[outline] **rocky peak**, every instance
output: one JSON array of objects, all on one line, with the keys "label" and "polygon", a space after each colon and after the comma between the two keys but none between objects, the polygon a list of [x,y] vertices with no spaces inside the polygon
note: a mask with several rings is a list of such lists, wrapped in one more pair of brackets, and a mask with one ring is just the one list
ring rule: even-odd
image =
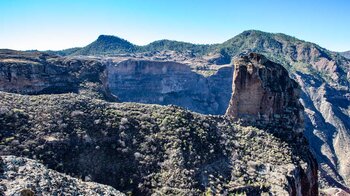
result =
[{"label": "rocky peak", "polygon": [[300,91],[298,84],[294,80],[289,77],[287,70],[280,65],[269,60],[264,55],[253,53],[241,56],[233,60],[234,68],[234,72],[232,88],[233,91],[229,106],[226,112],[226,115],[240,120],[257,123],[259,125],[273,124],[286,126],[285,127],[291,129],[301,133],[302,117],[302,106],[298,100]]}]

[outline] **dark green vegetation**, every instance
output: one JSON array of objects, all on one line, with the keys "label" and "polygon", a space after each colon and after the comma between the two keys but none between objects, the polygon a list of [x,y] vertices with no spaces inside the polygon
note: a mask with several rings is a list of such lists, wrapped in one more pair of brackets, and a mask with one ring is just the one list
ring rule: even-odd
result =
[{"label": "dark green vegetation", "polygon": [[[146,105],[131,103],[111,103],[75,94],[28,96],[5,93],[0,93],[0,149],[1,155],[10,155],[23,156],[43,161],[50,168],[76,177],[110,185],[123,192],[131,192],[135,194],[150,194],[197,195],[205,193],[242,193],[253,195],[264,192],[269,192],[279,195],[292,191],[295,184],[308,182],[304,162],[310,167],[310,154],[304,138],[298,134],[294,134],[291,130],[271,129],[265,131],[252,127],[246,127],[233,123],[222,117],[201,115],[173,106],[167,107],[155,105]],[[309,185],[301,184],[304,188]]]},{"label": "dark green vegetation", "polygon": [[92,43],[87,46],[80,49],[76,51],[70,51],[74,53],[71,54],[85,55],[89,55],[110,54],[119,54],[136,52],[138,48],[138,47],[125,40],[118,37],[105,35],[100,35],[96,41]]},{"label": "dark green vegetation", "polygon": [[82,48],[77,48],[69,49],[61,51],[57,51],[57,54],[70,55],[105,55],[122,54],[142,52],[148,52],[152,53],[157,51],[170,50],[180,52],[188,52],[196,54],[205,54],[209,52],[214,49],[215,49],[216,45],[199,45],[183,42],[168,40],[161,40],[153,42],[145,46],[138,46],[131,43],[121,38],[114,36],[104,35],[100,35],[97,40],[86,46]]}]

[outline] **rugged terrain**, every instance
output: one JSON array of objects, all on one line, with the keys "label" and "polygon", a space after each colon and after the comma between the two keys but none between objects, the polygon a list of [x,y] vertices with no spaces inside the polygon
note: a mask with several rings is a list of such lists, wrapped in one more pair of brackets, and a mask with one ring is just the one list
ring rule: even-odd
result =
[{"label": "rugged terrain", "polygon": [[14,92],[24,94],[43,94],[72,92],[87,96],[111,101],[151,103],[166,105],[173,104],[198,112],[206,114],[224,114],[229,104],[231,93],[233,70],[230,63],[232,58],[250,52],[257,52],[263,54],[269,59],[283,65],[288,71],[290,76],[295,79],[302,89],[301,96],[305,114],[306,135],[319,163],[321,177],[320,182],[321,188],[334,187],[339,187],[346,190],[349,183],[349,158],[350,102],[349,82],[350,74],[349,69],[350,61],[337,53],[329,51],[315,44],[307,42],[282,34],[275,34],[252,30],[244,32],[221,44],[207,45],[197,45],[188,43],[166,40],[155,41],[145,46],[137,46],[117,37],[111,36],[101,36],[87,47],[70,49],[62,51],[36,52],[21,52],[2,50],[0,56],[0,89],[7,92]]},{"label": "rugged terrain", "polygon": [[[141,194],[161,194],[184,195],[213,194],[239,194],[254,195],[268,193],[275,195],[314,195],[318,193],[318,184],[317,163],[312,155],[305,137],[293,126],[278,126],[276,122],[271,121],[264,125],[253,123],[248,125],[233,121],[231,113],[224,116],[208,116],[190,112],[175,106],[144,105],[132,103],[114,103],[103,101],[94,93],[87,93],[83,90],[81,94],[22,95],[5,93],[0,93],[1,154],[4,160],[2,164],[2,191],[6,193],[15,192],[37,193],[53,191],[70,192],[74,190],[82,192],[80,186],[88,186],[76,179],[72,181],[69,189],[61,190],[60,185],[52,187],[47,184],[58,182],[41,178],[40,171],[47,170],[38,164],[37,175],[31,176],[43,182],[29,185],[25,179],[31,178],[28,170],[14,169],[32,161],[23,158],[9,157],[8,155],[23,156],[41,161],[51,169],[64,173],[76,178],[109,185],[124,193]],[[250,58],[258,63],[252,66],[266,66],[260,70],[268,72],[270,68],[285,69],[279,64],[268,64],[264,56],[253,53],[241,59]],[[155,62],[160,69],[152,70],[152,62],[147,62],[142,70],[147,70],[152,73],[166,69],[173,71],[188,66],[179,64],[166,66]],[[92,184],[101,188],[90,188],[85,191],[115,192],[119,194],[116,190],[96,184]],[[11,159],[21,162],[14,166],[8,165]],[[291,108],[301,112],[302,108],[297,105]],[[262,77],[263,84],[270,82],[268,78]],[[81,75],[77,75],[75,80],[81,83]],[[129,70],[125,68],[115,72],[122,73]],[[303,126],[297,120],[294,126]],[[64,174],[55,173],[58,179]],[[294,100],[298,100],[298,94],[293,95]],[[95,81],[102,81],[103,74]],[[243,62],[247,67],[252,65],[248,62]],[[107,85],[97,82],[101,88]],[[233,85],[233,93],[239,90]],[[31,170],[31,164],[24,167]],[[15,89],[19,92],[26,87]],[[18,184],[10,179],[18,179]],[[136,64],[127,59],[127,63]],[[282,89],[275,93],[284,93]],[[110,59],[107,63],[114,63]],[[33,54],[28,55],[33,59]],[[283,89],[288,89],[282,84]],[[137,61],[142,65],[143,61]],[[235,63],[235,67],[241,66]],[[138,70],[134,67],[130,70]]]},{"label": "rugged terrain", "polygon": [[[84,180],[110,185],[123,192],[137,194],[158,194],[197,195],[204,192],[219,193],[245,193],[249,195],[267,192],[277,195],[297,194],[312,195],[317,194],[317,164],[311,155],[305,137],[288,129],[272,129],[263,130],[250,126],[242,126],[222,117],[201,115],[173,106],[145,105],[130,103],[110,103],[76,94],[47,95],[33,96],[0,93],[1,155],[24,156],[41,161],[50,168]],[[8,190],[13,186],[3,182]]]},{"label": "rugged terrain", "polygon": [[[246,52],[257,52],[263,54],[271,60],[280,63],[288,70],[291,77],[296,79],[302,90],[301,98],[306,114],[305,118],[306,134],[321,166],[322,187],[335,186],[340,187],[349,186],[349,178],[350,136],[349,132],[350,128],[350,93],[349,89],[350,73],[350,61],[338,53],[332,52],[315,44],[282,34],[265,33],[260,31],[251,30],[244,32],[221,44],[207,45],[197,45],[188,43],[165,40],[156,41],[144,46],[137,46],[116,37],[106,36],[100,36],[97,40],[86,47],[69,50],[63,54],[72,56],[84,54],[84,55],[123,56],[127,58],[150,59],[154,61],[172,61],[189,65],[193,71],[207,77],[205,82],[210,83],[212,76],[217,81],[223,81],[213,85],[216,90],[212,91],[200,84],[196,90],[190,89],[190,92],[201,92],[191,98],[182,99],[183,103],[195,100],[200,103],[194,105],[180,105],[197,112],[213,114],[223,114],[228,105],[231,90],[230,86],[232,79],[226,76],[231,76],[232,68],[220,69],[223,64],[228,64],[232,58]],[[134,95],[129,97],[122,89],[122,101],[133,101],[149,103],[169,104],[167,103],[179,104],[177,100],[180,93],[172,95],[166,94],[167,99],[163,99],[164,95],[160,95],[158,100],[155,96],[149,101],[142,96],[137,100]],[[140,84],[127,87],[136,91],[143,89],[142,80],[132,79],[129,84]],[[221,100],[216,101],[214,96],[218,93]],[[132,53],[127,52],[127,48],[134,48]],[[204,99],[202,95],[210,97],[209,101]],[[118,91],[115,87],[114,94],[118,95]],[[116,46],[119,49],[109,49]],[[199,99],[194,98],[199,94]],[[120,75],[121,80],[125,79]],[[204,108],[209,108],[206,112]]]}]

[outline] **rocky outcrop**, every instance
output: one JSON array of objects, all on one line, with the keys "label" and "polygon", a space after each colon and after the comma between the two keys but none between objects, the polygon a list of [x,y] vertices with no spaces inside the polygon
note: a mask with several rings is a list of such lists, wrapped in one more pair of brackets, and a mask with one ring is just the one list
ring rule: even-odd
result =
[{"label": "rocky outcrop", "polygon": [[80,179],[77,179],[65,174],[62,174],[56,171],[47,168],[41,163],[37,161],[21,157],[9,156],[0,156],[0,195],[19,195],[23,196],[46,195],[109,195],[122,196],[125,195],[111,187],[92,182],[85,182]]},{"label": "rocky outcrop", "polygon": [[25,94],[41,94],[64,93],[75,92],[95,94],[98,97],[110,100],[116,100],[109,92],[107,87],[103,86],[105,75],[105,65],[95,59],[83,58],[62,58],[39,52],[20,52],[9,50],[0,50],[0,90],[2,91]]},{"label": "rocky outcrop", "polygon": [[270,124],[280,125],[298,132],[303,132],[303,108],[298,99],[299,99],[300,89],[295,81],[289,77],[287,70],[280,65],[270,61],[262,55],[254,53],[249,53],[251,54],[234,59],[234,71],[231,100],[227,110],[226,115],[234,118],[255,123]]},{"label": "rocky outcrop", "polygon": [[[255,125],[259,127],[279,127],[283,129],[283,133],[277,133],[281,138],[286,138],[290,135],[301,133],[304,131],[303,122],[303,108],[299,100],[300,89],[297,83],[289,77],[287,70],[280,65],[270,61],[262,55],[254,53],[236,58],[233,62],[234,66],[234,72],[232,90],[232,95],[229,106],[226,113],[226,116],[243,122],[251,125]],[[294,171],[297,177],[289,180],[290,184],[290,195],[313,195],[317,193],[317,165],[316,161],[309,150],[308,167],[300,168]]]}]

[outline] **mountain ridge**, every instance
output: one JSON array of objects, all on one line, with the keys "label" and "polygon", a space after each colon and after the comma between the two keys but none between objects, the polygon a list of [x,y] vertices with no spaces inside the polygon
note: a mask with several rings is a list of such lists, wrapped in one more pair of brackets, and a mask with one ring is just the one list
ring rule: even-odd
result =
[{"label": "mountain ridge", "polygon": [[350,64],[350,60],[336,52],[330,51],[314,43],[306,41],[281,33],[270,33],[257,30],[247,30],[222,43],[216,44],[196,44],[166,39],[154,41],[146,45],[141,46],[133,44],[126,40],[113,35],[100,35],[97,40],[86,46],[81,48],[66,49],[65,51],[49,52],[52,54],[67,56],[86,55],[118,55],[140,53],[148,53],[153,54],[160,51],[168,50],[177,52],[190,54],[190,57],[194,57],[222,53],[226,53],[230,56],[236,56],[243,52],[257,52],[262,54],[274,61],[283,65],[291,72],[295,72],[300,71],[319,76],[318,79],[327,81],[328,83],[339,86],[339,84],[347,89],[350,89],[350,78],[347,74],[350,68],[345,64]]},{"label": "mountain ridge", "polygon": [[340,55],[344,56],[346,58],[350,59],[350,50],[348,51],[340,52]]}]

